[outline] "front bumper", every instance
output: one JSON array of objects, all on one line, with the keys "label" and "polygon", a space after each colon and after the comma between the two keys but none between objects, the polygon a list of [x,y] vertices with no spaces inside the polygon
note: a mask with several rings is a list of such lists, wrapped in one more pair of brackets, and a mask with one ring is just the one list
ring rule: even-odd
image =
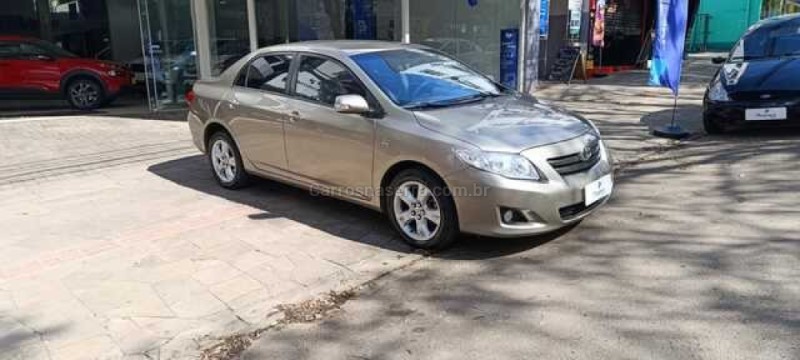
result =
[{"label": "front bumper", "polygon": [[[534,154],[526,155],[546,177],[546,181],[536,181],[514,180],[472,168],[468,168],[452,174],[445,179],[451,189],[458,213],[459,223],[462,232],[493,237],[520,237],[550,232],[577,222],[589,215],[608,201],[610,195],[588,206],[584,206],[584,188],[590,183],[613,173],[610,156],[602,144],[602,154],[600,160],[592,167],[582,172],[564,176],[557,173],[547,162],[552,146],[547,146],[542,149],[528,150]],[[530,221],[507,223],[502,220],[501,209],[514,209],[526,214]]]},{"label": "front bumper", "polygon": [[[732,129],[782,127],[793,127],[800,126],[800,99],[792,101],[744,101],[714,102],[705,98],[703,115],[706,122],[711,122],[726,129]],[[775,107],[787,107],[787,119],[783,120],[757,121],[747,121],[745,115],[747,109],[772,108]]]}]

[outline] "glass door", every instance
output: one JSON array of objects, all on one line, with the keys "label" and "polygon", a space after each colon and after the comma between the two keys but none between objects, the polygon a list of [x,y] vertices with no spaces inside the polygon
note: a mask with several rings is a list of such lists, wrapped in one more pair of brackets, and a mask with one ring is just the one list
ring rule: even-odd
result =
[{"label": "glass door", "polygon": [[185,106],[184,95],[198,77],[197,54],[195,44],[191,5],[190,0],[138,0],[143,52],[142,65],[142,73],[135,73],[137,80],[146,83],[149,105],[152,110],[160,110],[165,108]]}]

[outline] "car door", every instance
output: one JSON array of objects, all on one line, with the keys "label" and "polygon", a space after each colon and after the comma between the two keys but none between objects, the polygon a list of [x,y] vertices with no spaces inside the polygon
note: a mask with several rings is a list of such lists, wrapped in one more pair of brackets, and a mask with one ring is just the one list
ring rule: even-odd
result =
[{"label": "car door", "polygon": [[31,91],[33,86],[25,77],[25,73],[29,71],[28,68],[32,66],[34,62],[30,58],[30,54],[23,53],[23,49],[20,42],[14,41],[0,41],[0,88],[5,92],[24,92]]},{"label": "car door", "polygon": [[230,96],[227,112],[230,126],[243,155],[254,164],[257,168],[268,171],[287,168],[284,134],[284,124],[290,116],[292,102],[287,94],[293,54],[266,54],[254,58],[243,69],[236,80]]},{"label": "car door", "polygon": [[62,72],[62,67],[59,56],[33,43],[24,42],[21,44],[23,52],[26,56],[25,60],[28,66],[24,66],[22,70],[22,75],[25,82],[33,88],[37,90],[52,92],[60,90],[60,84]]},{"label": "car door", "polygon": [[335,188],[336,191],[345,191],[344,195],[367,199],[371,198],[371,193],[375,128],[374,119],[362,115],[337,113],[333,106],[337,95],[357,94],[369,99],[366,89],[354,74],[343,64],[331,58],[311,55],[301,55],[294,79],[294,89],[295,104],[292,118],[286,125],[286,141],[289,170],[306,178],[317,184]]}]

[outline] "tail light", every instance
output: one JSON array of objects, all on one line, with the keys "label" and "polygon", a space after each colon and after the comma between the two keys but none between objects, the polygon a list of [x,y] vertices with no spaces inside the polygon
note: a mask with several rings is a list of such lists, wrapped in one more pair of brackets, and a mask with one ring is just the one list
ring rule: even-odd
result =
[{"label": "tail light", "polygon": [[186,93],[185,96],[185,100],[188,105],[190,105],[195,101],[196,97],[195,93],[194,93],[193,89],[189,89]]}]

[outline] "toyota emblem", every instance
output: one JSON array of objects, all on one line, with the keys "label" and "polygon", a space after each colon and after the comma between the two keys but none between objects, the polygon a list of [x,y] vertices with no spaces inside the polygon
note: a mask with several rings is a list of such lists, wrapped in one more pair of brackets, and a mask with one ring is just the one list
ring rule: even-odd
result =
[{"label": "toyota emblem", "polygon": [[592,149],[591,145],[587,145],[581,152],[579,155],[579,159],[582,161],[588,161],[592,156]]}]

